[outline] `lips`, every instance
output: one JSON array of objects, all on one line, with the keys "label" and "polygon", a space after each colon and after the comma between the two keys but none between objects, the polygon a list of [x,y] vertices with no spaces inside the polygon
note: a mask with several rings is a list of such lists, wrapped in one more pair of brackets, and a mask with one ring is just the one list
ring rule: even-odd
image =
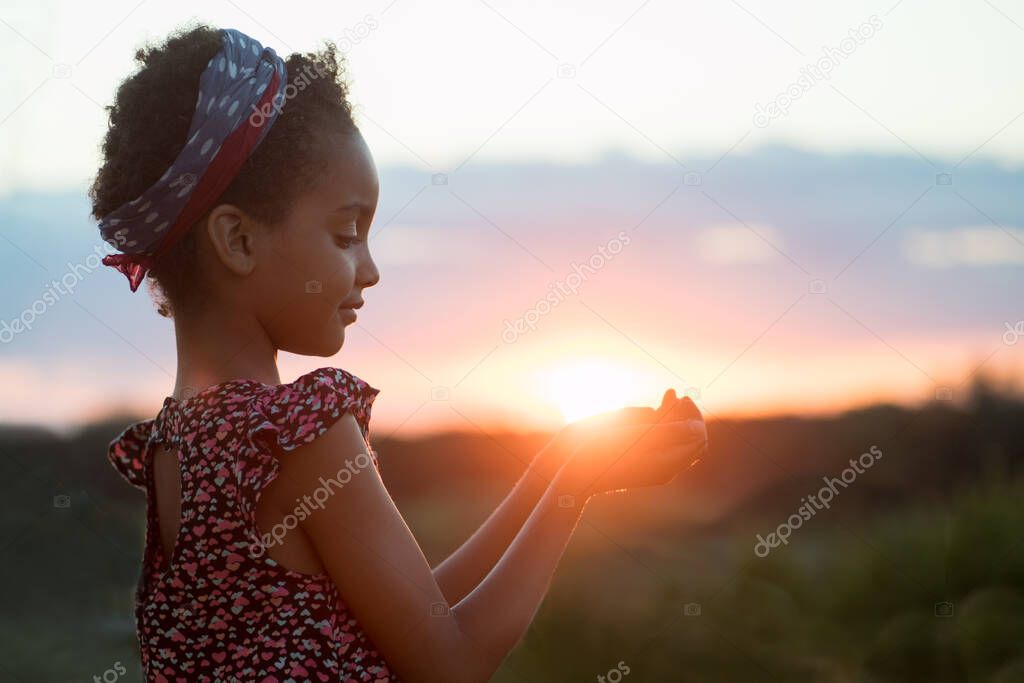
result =
[{"label": "lips", "polygon": [[350,303],[348,302],[342,303],[339,307],[339,313],[345,318],[347,318],[350,323],[355,321],[357,317],[355,310],[362,307],[364,303],[363,300],[359,299]]}]

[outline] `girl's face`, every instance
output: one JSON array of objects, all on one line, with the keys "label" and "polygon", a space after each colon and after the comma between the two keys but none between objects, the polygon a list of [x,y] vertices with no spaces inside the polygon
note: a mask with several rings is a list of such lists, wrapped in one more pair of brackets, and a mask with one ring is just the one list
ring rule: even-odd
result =
[{"label": "girl's face", "polygon": [[379,182],[374,161],[361,135],[355,132],[334,145],[330,165],[316,186],[299,197],[282,225],[273,226],[257,248],[253,287],[255,312],[275,347],[292,353],[325,357],[335,354],[344,345],[345,327],[355,320],[355,309],[363,304],[363,289],[377,284],[380,275],[368,249],[368,231],[376,210],[379,192]]}]

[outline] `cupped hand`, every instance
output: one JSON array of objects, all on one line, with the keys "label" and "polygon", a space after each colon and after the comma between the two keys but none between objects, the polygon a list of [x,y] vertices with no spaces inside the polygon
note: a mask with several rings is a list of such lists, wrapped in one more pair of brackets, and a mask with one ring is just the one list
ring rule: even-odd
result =
[{"label": "cupped hand", "polygon": [[677,398],[673,389],[665,391],[660,408],[630,407],[593,416],[570,425],[557,435],[553,443],[564,451],[567,474],[581,493],[592,494],[666,484],[702,457],[707,448],[707,433],[700,411],[690,398]]}]

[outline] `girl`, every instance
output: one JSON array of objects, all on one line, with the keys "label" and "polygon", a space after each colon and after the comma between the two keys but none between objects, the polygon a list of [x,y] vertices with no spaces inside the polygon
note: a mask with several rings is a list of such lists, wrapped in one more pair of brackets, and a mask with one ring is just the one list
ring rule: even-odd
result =
[{"label": "girl", "polygon": [[697,408],[668,391],[659,410],[636,408],[598,416],[563,429],[535,456],[521,479],[483,525],[452,555],[432,569],[381,481],[376,454],[368,443],[370,409],[378,390],[341,368],[324,367],[282,384],[275,364],[278,350],[327,358],[338,352],[365,294],[380,278],[366,242],[380,193],[376,167],[353,119],[334,44],[315,54],[291,54],[286,60],[242,32],[199,25],[137,52],[140,69],[120,85],[110,112],[102,165],[90,193],[103,238],[118,249],[104,261],[127,275],[132,292],[147,277],[160,314],[174,319],[178,361],[176,385],[154,418],[131,425],[110,444],[109,460],[124,477],[147,495],[147,528],[135,609],[143,671],[153,681],[479,681],[488,679],[524,634],[550,584],[551,577],[588,499],[594,494],[668,482],[705,450],[706,433]]}]

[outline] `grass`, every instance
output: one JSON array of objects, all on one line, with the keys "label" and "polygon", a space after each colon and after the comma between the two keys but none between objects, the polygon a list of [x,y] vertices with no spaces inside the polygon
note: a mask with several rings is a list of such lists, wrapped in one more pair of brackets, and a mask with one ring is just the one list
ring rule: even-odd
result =
[{"label": "grass", "polygon": [[[754,555],[747,537],[736,537],[733,558],[697,575],[658,565],[657,572],[623,569],[608,550],[606,559],[589,557],[589,571],[574,557],[565,574],[587,576],[578,589],[558,581],[533,628],[496,679],[502,683],[535,680],[593,680],[623,659],[637,681],[931,681],[1011,681],[1024,669],[1024,523],[1023,486],[989,483],[960,496],[950,506],[918,507],[861,522],[842,518],[829,527],[805,528],[790,544],[761,559]],[[679,541],[678,554],[714,552],[721,538],[693,536]],[[618,619],[609,608],[628,593],[631,605]],[[936,603],[952,602],[953,617],[936,616]],[[686,616],[685,602],[701,602],[700,616]],[[656,585],[657,590],[634,590],[634,581]]]}]

